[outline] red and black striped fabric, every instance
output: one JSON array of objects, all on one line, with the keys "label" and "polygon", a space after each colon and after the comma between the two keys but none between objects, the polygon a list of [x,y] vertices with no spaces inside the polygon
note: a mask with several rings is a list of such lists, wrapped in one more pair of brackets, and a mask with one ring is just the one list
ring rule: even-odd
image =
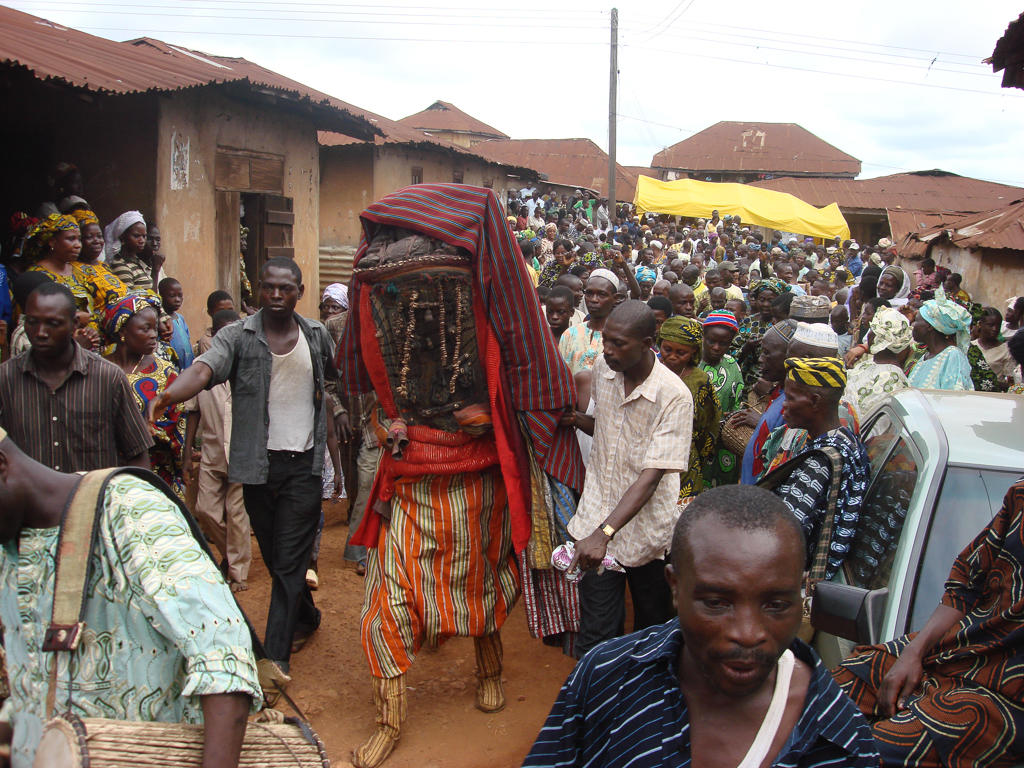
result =
[{"label": "red and black striped fabric", "polygon": [[[476,290],[498,344],[512,412],[519,416],[540,464],[549,475],[578,491],[582,491],[583,467],[573,430],[558,425],[565,407],[575,407],[576,395],[573,378],[558,353],[518,247],[508,229],[501,207],[492,190],[458,184],[426,184],[412,186],[391,194],[367,207],[361,215],[363,234],[354,262],[357,268],[379,226],[393,226],[412,230],[467,250],[473,255]],[[373,388],[359,353],[360,323],[359,312],[351,312],[338,352],[337,361],[343,388],[352,394],[370,392]],[[361,285],[354,279],[350,288],[350,306],[359,308]]]}]

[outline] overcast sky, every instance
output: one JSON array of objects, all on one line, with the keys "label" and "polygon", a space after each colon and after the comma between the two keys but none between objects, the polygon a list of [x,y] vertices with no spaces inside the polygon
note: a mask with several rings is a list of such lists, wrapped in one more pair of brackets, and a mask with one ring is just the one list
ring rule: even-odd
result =
[{"label": "overcast sky", "polygon": [[[1021,11],[1020,0],[867,0],[851,3],[781,0],[620,0],[618,161],[622,164],[648,166],[654,153],[720,120],[795,122],[863,162],[862,177],[933,168],[1024,186],[1024,90],[999,88],[1000,77],[982,64],[1007,26]],[[137,2],[66,0],[14,0],[9,6],[111,39],[124,40],[145,35],[214,54],[242,56],[351,103],[395,119],[420,111],[438,98],[447,101],[515,138],[588,137],[607,149],[610,5],[572,0],[482,3],[477,0],[386,0],[376,3],[258,0],[156,0]]]}]

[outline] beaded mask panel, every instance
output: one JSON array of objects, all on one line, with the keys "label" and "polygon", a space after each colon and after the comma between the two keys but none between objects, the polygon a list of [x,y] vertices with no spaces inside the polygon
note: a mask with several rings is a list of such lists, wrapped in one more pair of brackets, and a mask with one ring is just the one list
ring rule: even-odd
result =
[{"label": "beaded mask panel", "polygon": [[370,306],[376,334],[398,416],[410,425],[418,424],[449,432],[464,431],[476,435],[490,428],[489,419],[480,416],[489,413],[487,384],[479,354],[473,308],[473,278],[468,257],[451,249],[422,248],[424,238],[416,236],[414,244],[401,239],[386,249],[387,255],[381,259],[361,260],[356,276],[369,292]]}]

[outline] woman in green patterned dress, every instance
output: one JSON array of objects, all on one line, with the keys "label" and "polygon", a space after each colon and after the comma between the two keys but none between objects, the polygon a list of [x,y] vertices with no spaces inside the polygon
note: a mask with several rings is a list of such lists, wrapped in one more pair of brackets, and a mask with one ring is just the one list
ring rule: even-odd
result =
[{"label": "woman in green patterned dress", "polygon": [[[744,407],[744,385],[742,373],[736,359],[727,352],[739,329],[735,315],[728,311],[717,311],[709,314],[703,321],[703,333],[702,356],[700,367],[709,377],[718,399],[723,418]],[[717,439],[712,455],[704,467],[704,480],[706,488],[739,483],[740,461],[736,455],[721,444],[721,440]]]}]

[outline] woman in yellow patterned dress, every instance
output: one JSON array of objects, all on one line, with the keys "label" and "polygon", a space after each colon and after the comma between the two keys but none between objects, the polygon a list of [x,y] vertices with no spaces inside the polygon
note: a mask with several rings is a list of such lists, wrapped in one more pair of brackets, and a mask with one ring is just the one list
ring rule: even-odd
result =
[{"label": "woman in yellow patterned dress", "polygon": [[[128,378],[132,392],[142,413],[147,414],[149,402],[162,393],[178,374],[177,368],[167,361],[153,354],[157,347],[160,300],[156,296],[146,293],[131,293],[106,309],[105,331],[109,338],[116,340],[115,348],[106,357],[121,368]],[[151,467],[174,491],[183,501],[185,489],[181,460],[186,424],[185,409],[180,406],[172,406],[156,421],[155,444],[150,450]]]},{"label": "woman in yellow patterned dress", "polygon": [[73,217],[59,214],[52,214],[34,225],[29,231],[26,240],[25,255],[35,263],[28,270],[44,273],[51,280],[68,288],[74,297],[79,314],[79,322],[86,325],[89,330],[87,339],[78,333],[75,339],[94,350],[99,344],[99,325],[93,315],[92,299],[88,290],[76,277],[73,266],[79,255],[82,245],[78,224]]},{"label": "woman in yellow patterned dress", "polygon": [[714,456],[721,420],[719,401],[714,387],[707,373],[700,368],[703,334],[702,324],[694,319],[676,315],[664,322],[658,335],[659,357],[662,363],[681,378],[691,392],[693,403],[693,427],[688,471],[681,473],[680,500],[697,495],[704,490],[704,468]]},{"label": "woman in yellow patterned dress", "polygon": [[88,290],[91,302],[91,312],[102,327],[107,307],[118,302],[128,294],[129,288],[103,263],[97,260],[104,252],[105,243],[102,229],[95,214],[89,210],[78,209],[68,214],[77,221],[80,230],[82,246],[78,259],[72,265],[75,278]]}]

